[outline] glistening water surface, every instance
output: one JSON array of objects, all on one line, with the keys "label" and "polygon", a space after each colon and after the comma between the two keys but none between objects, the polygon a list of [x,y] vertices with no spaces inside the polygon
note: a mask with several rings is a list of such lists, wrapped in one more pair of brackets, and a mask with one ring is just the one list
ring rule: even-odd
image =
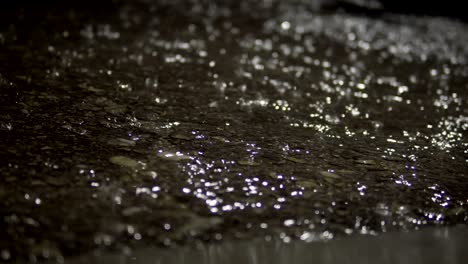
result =
[{"label": "glistening water surface", "polygon": [[467,103],[468,75],[468,25],[446,18],[385,14],[374,16],[331,11],[322,8],[322,1],[131,1],[89,6],[9,6],[0,9],[0,256],[2,260],[25,259],[32,261],[48,258],[60,260],[97,249],[112,249],[122,252],[148,245],[181,245],[193,242],[259,238],[309,241],[326,240],[358,234],[376,235],[389,231],[413,230],[429,226],[442,226],[468,223],[468,181]]}]

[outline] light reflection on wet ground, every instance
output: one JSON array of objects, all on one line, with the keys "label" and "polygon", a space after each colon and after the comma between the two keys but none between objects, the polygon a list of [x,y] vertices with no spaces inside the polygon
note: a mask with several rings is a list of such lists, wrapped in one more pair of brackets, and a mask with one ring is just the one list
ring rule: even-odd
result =
[{"label": "light reflection on wet ground", "polygon": [[467,221],[467,113],[465,109],[468,67],[467,25],[446,19],[389,15],[373,18],[353,14],[324,12],[301,1],[197,3],[159,0],[157,4],[140,2],[89,12],[85,9],[12,10],[0,32],[0,120],[2,171],[0,182],[0,248],[3,259],[22,257],[36,259],[83,253],[96,248],[127,250],[136,246],[184,244],[199,240],[214,241],[267,236],[284,240],[318,238],[325,240],[356,234],[378,234],[389,231],[412,230],[427,226],[459,224]]}]

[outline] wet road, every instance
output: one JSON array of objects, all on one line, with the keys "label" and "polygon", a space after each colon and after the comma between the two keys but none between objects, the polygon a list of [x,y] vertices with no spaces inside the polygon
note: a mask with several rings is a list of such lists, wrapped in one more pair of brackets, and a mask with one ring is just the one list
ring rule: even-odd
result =
[{"label": "wet road", "polygon": [[235,239],[268,238],[305,241],[328,240],[360,234],[369,235],[467,223],[468,219],[467,140],[468,26],[452,19],[382,13],[376,16],[322,9],[321,1],[223,1],[206,3],[197,1],[140,1],[110,5],[107,1],[98,6],[52,6],[23,8],[8,6],[0,10],[0,170],[0,256],[2,260],[27,259],[33,262],[44,258],[59,259],[103,248],[123,252],[149,245],[163,246],[191,244],[197,241],[231,241]]}]

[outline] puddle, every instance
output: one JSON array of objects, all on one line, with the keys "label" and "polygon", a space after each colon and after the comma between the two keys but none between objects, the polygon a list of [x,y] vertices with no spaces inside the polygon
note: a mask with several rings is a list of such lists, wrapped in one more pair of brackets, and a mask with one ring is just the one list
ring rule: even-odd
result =
[{"label": "puddle", "polygon": [[128,253],[128,256],[97,253],[91,254],[87,256],[64,262],[69,264],[90,263],[139,263],[143,264],[162,263],[176,263],[180,264],[187,263],[244,263],[248,264],[265,263],[325,263],[329,264],[336,263],[390,263],[462,263],[468,256],[463,245],[468,234],[466,227],[457,227],[455,228],[430,228],[419,231],[414,231],[407,233],[389,233],[376,237],[364,236],[321,242],[306,243],[295,241],[287,243],[275,240],[267,241],[262,240],[225,242],[210,244],[201,243],[191,248],[185,247],[170,249],[139,249],[134,252]]},{"label": "puddle", "polygon": [[124,250],[152,245],[173,246],[209,241],[219,243],[268,237],[285,241],[307,240],[312,236],[325,240],[342,239],[355,235],[373,235],[463,224],[468,222],[467,139],[468,28],[466,24],[447,18],[383,13],[369,16],[359,12],[331,11],[321,6],[322,1],[228,1],[199,3],[195,1],[142,1],[121,1],[93,6],[72,5],[16,7],[12,5],[0,10],[0,171],[0,255],[3,260],[27,259],[32,262],[85,254],[96,249]]}]

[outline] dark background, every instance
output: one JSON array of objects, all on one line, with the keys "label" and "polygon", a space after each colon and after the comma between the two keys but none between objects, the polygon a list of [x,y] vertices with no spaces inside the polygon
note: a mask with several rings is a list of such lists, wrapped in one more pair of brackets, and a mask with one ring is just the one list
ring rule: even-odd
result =
[{"label": "dark background", "polygon": [[[326,7],[332,11],[342,10],[347,12],[356,13],[363,13],[369,15],[380,15],[386,13],[396,13],[417,15],[438,16],[448,17],[460,20],[464,22],[468,22],[468,18],[466,6],[467,2],[462,0],[429,1],[415,0],[321,0]],[[46,8],[63,8],[76,7],[89,9],[94,11],[111,7],[123,2],[154,1],[158,0],[80,0],[76,1],[70,0],[66,1],[56,0],[43,0],[39,1],[27,0],[5,0],[0,2],[0,14],[4,15],[8,15],[8,11],[6,7],[24,7],[41,9]],[[191,0],[201,2],[206,1],[210,2],[212,0]],[[297,0],[283,0],[286,1],[299,1]],[[307,2],[307,0],[299,0],[303,2]],[[377,9],[375,6],[379,6]]]}]

